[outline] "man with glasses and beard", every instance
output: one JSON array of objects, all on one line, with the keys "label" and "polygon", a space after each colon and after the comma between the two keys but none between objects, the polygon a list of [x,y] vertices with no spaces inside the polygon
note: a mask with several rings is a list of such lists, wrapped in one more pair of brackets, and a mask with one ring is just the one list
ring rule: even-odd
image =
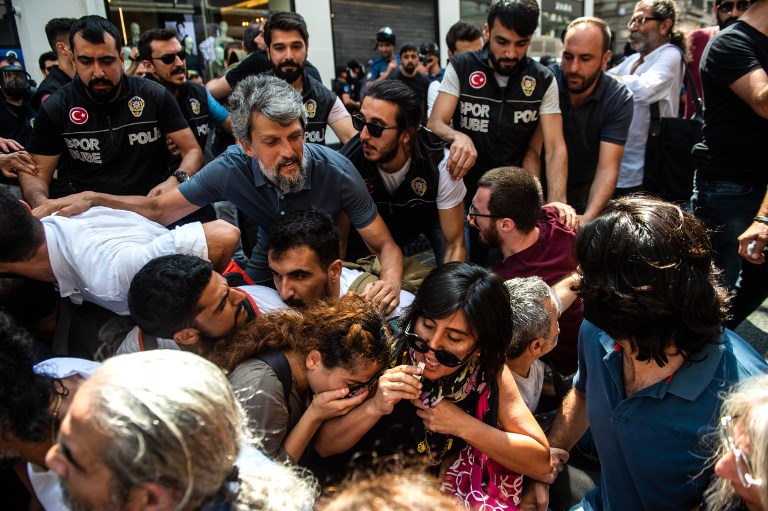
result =
[{"label": "man with glasses and beard", "polygon": [[[46,208],[37,212],[40,216],[57,210],[61,215],[71,215],[97,205],[132,210],[165,225],[209,203],[227,199],[256,222],[265,232],[289,212],[314,206],[324,211],[339,222],[343,212],[369,247],[379,258],[382,269],[379,280],[367,287],[366,296],[387,313],[397,307],[403,269],[402,254],[392,238],[360,176],[348,160],[334,151],[317,144],[305,144],[304,136],[307,114],[299,92],[283,80],[263,74],[242,80],[230,97],[233,133],[239,142],[209,164],[191,180],[168,192],[154,197],[125,197],[88,192],[54,201]],[[246,271],[256,283],[269,282],[273,278],[267,267],[266,234],[254,249]]]},{"label": "man with glasses and beard", "polygon": [[[28,149],[37,167],[37,174],[20,173],[19,179],[25,198],[33,208],[45,205],[50,199],[88,190],[115,194],[156,196],[171,189],[197,172],[203,164],[203,153],[173,97],[164,89],[148,80],[125,75],[118,31],[112,23],[100,16],[85,16],[73,24],[70,33],[70,47],[73,54],[76,78],[44,102],[37,117]],[[177,171],[171,175],[167,163],[166,135],[177,146],[182,158]],[[53,180],[54,169],[58,169],[57,179]]]},{"label": "man with glasses and beard", "polygon": [[598,18],[587,17],[574,20],[566,29],[561,68],[555,71],[560,92],[560,107],[563,117],[564,136],[568,151],[568,180],[567,191],[568,201],[579,215],[578,220],[580,225],[598,216],[614,191],[619,172],[619,168],[633,113],[632,95],[622,83],[603,71],[611,55],[609,48],[611,37],[610,30],[605,22]]},{"label": "man with glasses and beard", "polygon": [[[474,195],[477,181],[484,172],[493,168],[509,165],[521,166],[532,171],[539,168],[540,164],[526,157],[532,137],[540,123],[543,131],[549,201],[566,202],[567,154],[564,142],[557,87],[552,72],[526,55],[539,19],[539,7],[535,0],[495,0],[491,3],[484,31],[485,48],[478,52],[467,52],[453,57],[447,68],[428,123],[429,128],[451,146],[448,168],[455,180],[464,177],[470,199]],[[475,238],[471,238],[470,259],[480,261]]]},{"label": "man with glasses and beard", "polygon": [[[690,58],[688,62],[690,71],[697,89],[699,97],[703,98],[700,69],[701,59],[704,50],[711,38],[721,30],[733,23],[749,8],[752,0],[716,0],[713,7],[713,11],[717,24],[712,26],[702,28],[691,31],[688,36]],[[686,118],[694,116],[695,108],[690,95],[688,95],[686,105]]]}]

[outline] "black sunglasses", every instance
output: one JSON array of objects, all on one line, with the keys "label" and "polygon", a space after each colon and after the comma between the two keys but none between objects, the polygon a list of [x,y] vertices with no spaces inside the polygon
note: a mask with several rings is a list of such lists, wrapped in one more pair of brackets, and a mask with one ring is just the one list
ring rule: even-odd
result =
[{"label": "black sunglasses", "polygon": [[360,395],[375,384],[383,373],[383,371],[376,374],[367,382],[352,386],[349,387],[349,391],[345,398],[355,397]]},{"label": "black sunglasses", "polygon": [[736,2],[731,1],[720,3],[717,6],[718,11],[722,13],[728,13],[732,11],[735,5],[737,10],[744,11],[748,10],[751,5],[751,0],[740,0]]},{"label": "black sunglasses", "polygon": [[360,133],[364,127],[367,127],[370,134],[373,138],[379,138],[383,135],[383,130],[388,129],[397,129],[397,126],[383,126],[379,124],[368,122],[363,118],[357,115],[353,115],[352,118],[353,127]]},{"label": "black sunglasses", "polygon": [[150,57],[151,60],[161,60],[165,64],[169,65],[174,63],[177,56],[184,62],[187,56],[186,51],[182,49],[178,52],[174,53],[164,54],[159,57]]},{"label": "black sunglasses", "polygon": [[433,352],[436,360],[442,365],[451,368],[459,367],[467,362],[471,357],[478,346],[477,344],[463,359],[459,359],[456,355],[447,350],[441,348],[437,350],[430,347],[427,341],[416,334],[407,330],[402,333],[407,340],[410,347],[420,353],[427,353],[429,350]]}]

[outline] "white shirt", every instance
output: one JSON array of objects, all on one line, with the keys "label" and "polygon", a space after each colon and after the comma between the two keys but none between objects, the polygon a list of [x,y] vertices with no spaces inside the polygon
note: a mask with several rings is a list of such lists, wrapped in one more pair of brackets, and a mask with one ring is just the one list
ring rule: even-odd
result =
[{"label": "white shirt", "polygon": [[[253,299],[262,314],[287,307],[276,290],[265,286],[255,285],[247,285],[236,288],[246,293]],[[138,340],[140,328],[136,326],[128,333],[115,354],[120,355],[137,352],[141,351]],[[180,348],[174,340],[170,339],[158,338],[157,343],[158,349],[170,349],[179,350]]]},{"label": "white shirt", "polygon": [[[33,463],[27,463],[27,469],[31,484],[38,499],[44,508],[49,511],[60,511],[70,509],[65,505],[62,495],[58,477],[56,473]],[[35,365],[34,372],[38,374],[45,374],[57,379],[61,379],[76,375],[88,379],[100,365],[98,362],[75,358],[53,358]]]},{"label": "white shirt", "polygon": [[[354,280],[364,273],[363,271],[342,267],[342,270],[340,278],[340,297],[346,295]],[[405,308],[411,304],[415,297],[413,294],[408,291],[401,289],[399,297],[400,297],[400,302],[397,308],[389,315],[387,319],[397,317],[402,315]]]},{"label": "white shirt", "polygon": [[74,217],[49,216],[42,219],[52,269],[57,281],[60,294],[77,304],[88,301],[121,315],[128,315],[127,294],[131,280],[141,267],[152,259],[160,256],[181,253],[208,259],[208,248],[202,224],[197,222],[178,227],[172,231],[133,212],[94,207]]},{"label": "white shirt", "polygon": [[[450,153],[449,149],[444,149],[444,157],[438,165],[438,191],[436,201],[437,209],[450,209],[463,202],[466,190],[463,179],[453,180],[447,169],[447,163]],[[405,178],[411,162],[410,157],[400,170],[390,174],[378,169],[379,174],[389,194],[393,195]]]},{"label": "white shirt", "polygon": [[436,80],[431,82],[428,89],[427,98],[427,119],[431,114],[434,103],[437,98],[440,89],[441,81]]},{"label": "white shirt", "polygon": [[531,412],[534,413],[538,405],[542,391],[545,373],[545,365],[541,360],[536,359],[531,366],[527,377],[521,376],[515,372],[511,371],[514,378],[517,384],[518,389],[524,402]]},{"label": "white shirt", "polygon": [[677,117],[683,76],[682,55],[677,47],[668,43],[649,53],[633,74],[629,73],[641,57],[638,53],[631,55],[618,66],[607,72],[621,77],[624,84],[634,95],[634,112],[623,154],[617,188],[627,188],[641,185],[643,181],[645,152],[650,122],[650,104],[658,101],[661,117]]}]

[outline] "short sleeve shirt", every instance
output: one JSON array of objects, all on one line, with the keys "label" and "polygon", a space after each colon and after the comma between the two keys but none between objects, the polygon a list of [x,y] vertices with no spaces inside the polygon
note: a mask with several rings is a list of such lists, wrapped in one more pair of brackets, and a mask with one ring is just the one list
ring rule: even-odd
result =
[{"label": "short sleeve shirt", "polygon": [[257,161],[246,154],[240,145],[233,145],[219,157],[207,165],[187,182],[180,184],[178,188],[187,201],[200,207],[221,200],[230,201],[263,229],[268,230],[282,217],[294,211],[315,206],[333,217],[344,211],[349,217],[353,226],[358,229],[364,228],[374,221],[377,215],[376,207],[361,177],[349,160],[328,148],[315,144],[304,144],[304,157],[307,161],[307,179],[303,189],[296,193],[283,194],[270,185],[262,174]]}]

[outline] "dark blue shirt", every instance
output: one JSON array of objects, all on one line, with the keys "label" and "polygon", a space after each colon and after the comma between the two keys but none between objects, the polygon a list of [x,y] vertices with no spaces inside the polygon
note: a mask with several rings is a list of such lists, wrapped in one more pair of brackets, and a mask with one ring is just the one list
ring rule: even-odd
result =
[{"label": "dark blue shirt", "polygon": [[710,344],[688,360],[669,378],[644,389],[627,398],[624,390],[621,348],[604,332],[585,320],[582,325],[579,338],[579,369],[574,379],[574,388],[586,394],[589,421],[601,464],[601,481],[597,490],[586,497],[596,510],[630,511],[635,510],[688,510],[697,506],[713,474],[713,469],[710,459],[713,454],[707,447],[715,447],[718,442],[703,437],[714,434],[719,415],[722,396],[735,383],[768,371],[766,361],[740,337],[728,329],[723,333],[718,344]]}]

